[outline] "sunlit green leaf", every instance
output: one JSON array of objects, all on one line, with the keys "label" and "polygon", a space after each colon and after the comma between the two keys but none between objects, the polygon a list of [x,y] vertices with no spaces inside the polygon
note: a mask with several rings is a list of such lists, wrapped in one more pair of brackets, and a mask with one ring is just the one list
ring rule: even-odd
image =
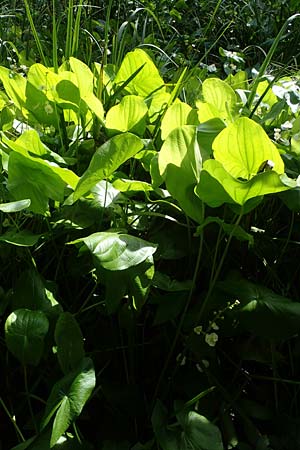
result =
[{"label": "sunlit green leaf", "polygon": [[218,134],[213,143],[214,158],[221,163],[226,171],[236,178],[240,178],[248,180],[257,174],[260,170],[262,163],[269,160],[272,162],[272,170],[280,174],[284,173],[284,164],[276,147],[269,138],[261,126],[252,120],[245,117],[238,119]]},{"label": "sunlit green leaf", "polygon": [[158,70],[151,59],[147,54],[147,53],[140,49],[135,49],[134,51],[127,53],[116,76],[114,81],[116,85],[124,84],[139,68],[142,68],[138,74],[126,85],[126,91],[132,94],[144,97],[159,89],[165,91],[164,82],[160,75]]},{"label": "sunlit green leaf", "polygon": [[55,414],[52,430],[50,447],[53,447],[75,419],[79,416],[86,402],[89,398],[95,386],[95,373],[92,361],[90,358],[84,358],[77,369],[69,373],[55,384],[48,399],[42,425],[42,429],[44,429],[53,417]]},{"label": "sunlit green leaf", "polygon": [[74,200],[78,199],[96,185],[96,183],[112,174],[122,164],[141,150],[144,146],[142,140],[136,136],[130,133],[124,133],[115,136],[102,145],[93,156],[88,168],[79,181],[74,194]]},{"label": "sunlit green leaf", "polygon": [[0,204],[0,211],[7,213],[12,213],[16,212],[21,211],[29,207],[31,202],[30,199],[23,199],[25,200],[20,200],[15,202],[11,202],[5,203]]},{"label": "sunlit green leaf", "polygon": [[172,130],[183,125],[197,125],[197,117],[192,116],[193,110],[190,106],[185,103],[178,101],[169,107],[166,112],[161,122],[161,137],[164,141]]},{"label": "sunlit green leaf", "polygon": [[195,126],[186,125],[175,129],[168,135],[159,153],[159,168],[160,174],[165,180],[167,189],[178,202],[187,215],[198,221],[201,221],[201,203],[195,195],[194,188],[199,180],[202,162],[200,150],[197,138],[197,130]]},{"label": "sunlit green leaf", "polygon": [[236,203],[240,205],[245,205],[247,201],[253,198],[273,193],[281,192],[290,189],[281,182],[280,177],[276,172],[269,171],[258,174],[248,181],[240,181],[230,175],[218,161],[214,160],[208,160],[204,163],[199,182],[195,190],[199,198],[212,207],[217,207],[225,203]]},{"label": "sunlit green leaf", "polygon": [[145,117],[148,110],[143,98],[138,96],[132,95],[128,95],[123,97],[120,103],[114,106],[107,112],[105,125],[110,134],[117,134],[115,133],[130,131],[139,135],[142,136],[145,130],[146,126],[146,122]]},{"label": "sunlit green leaf", "polygon": [[203,82],[202,89],[202,94],[205,102],[199,101],[195,103],[198,109],[198,116],[201,123],[216,117],[221,119],[228,123],[232,122],[237,114],[237,98],[234,91],[226,82],[216,78],[208,78]]},{"label": "sunlit green leaf", "polygon": [[95,259],[104,269],[111,270],[124,270],[141,263],[154,254],[156,250],[156,245],[142,239],[126,234],[111,232],[97,232],[85,238],[82,238],[74,242],[83,242],[88,248],[93,255]]}]

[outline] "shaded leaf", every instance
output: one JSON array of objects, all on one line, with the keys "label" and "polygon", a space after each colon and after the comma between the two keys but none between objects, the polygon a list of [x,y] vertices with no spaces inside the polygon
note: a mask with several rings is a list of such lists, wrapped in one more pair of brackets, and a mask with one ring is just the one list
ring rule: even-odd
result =
[{"label": "shaded leaf", "polygon": [[66,374],[75,369],[83,358],[85,354],[82,334],[79,326],[76,320],[72,314],[68,312],[65,312],[60,314],[56,324],[54,336],[57,348],[57,355],[60,366],[63,372]]},{"label": "shaded leaf", "polygon": [[7,319],[5,325],[5,339],[8,348],[15,357],[24,365],[30,364],[31,365],[37,366],[43,354],[44,344],[44,339],[48,331],[49,323],[45,314],[41,311],[32,311],[28,309],[18,309],[11,313]]}]

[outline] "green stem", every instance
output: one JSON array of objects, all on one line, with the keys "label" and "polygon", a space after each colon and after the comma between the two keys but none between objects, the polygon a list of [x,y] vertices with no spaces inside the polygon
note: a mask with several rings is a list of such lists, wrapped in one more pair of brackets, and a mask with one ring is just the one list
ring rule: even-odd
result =
[{"label": "green stem", "polygon": [[215,274],[211,281],[209,285],[208,291],[204,300],[201,306],[199,313],[197,317],[197,323],[201,323],[201,320],[204,312],[209,301],[214,288],[219,276],[227,255],[230,245],[232,239],[234,235],[234,233],[240,222],[243,215],[243,210],[238,217],[233,227],[228,239],[223,253],[218,266],[215,272]]},{"label": "green stem", "polygon": [[[156,387],[153,397],[153,406],[159,392],[162,381],[164,377],[170,361],[173,354],[184,323],[187,312],[190,305],[196,284],[198,274],[202,255],[204,236],[203,229],[200,235],[198,253],[193,276],[192,283],[186,303],[177,328],[175,336],[168,354],[163,367],[158,381]],[[204,204],[202,204],[202,217],[204,217]]]},{"label": "green stem", "polygon": [[15,417],[11,415],[2,398],[0,396],[0,402],[3,408],[10,420],[16,431],[16,432],[22,441],[23,442],[27,441],[26,440],[23,435],[21,431],[16,422],[16,421]]},{"label": "green stem", "polygon": [[24,1],[26,12],[27,17],[29,21],[30,25],[36,44],[38,51],[40,55],[41,60],[44,66],[48,66],[47,59],[44,54],[42,47],[41,42],[38,35],[34,24],[29,5],[28,0],[24,0]]},{"label": "green stem", "polygon": [[26,365],[23,366],[24,372],[24,381],[26,396],[28,404],[30,414],[34,427],[36,433],[38,433],[38,429],[32,407],[31,403],[29,390],[28,387],[28,383],[27,370]]}]

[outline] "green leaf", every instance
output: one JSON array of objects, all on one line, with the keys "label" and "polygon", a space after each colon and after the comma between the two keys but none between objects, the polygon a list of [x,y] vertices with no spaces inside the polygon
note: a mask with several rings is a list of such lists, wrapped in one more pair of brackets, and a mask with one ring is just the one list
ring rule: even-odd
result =
[{"label": "green leaf", "polygon": [[183,125],[197,125],[198,121],[193,118],[192,109],[188,104],[178,101],[169,107],[166,112],[161,122],[161,136],[162,140],[165,140],[171,131]]},{"label": "green leaf", "polygon": [[29,209],[34,212],[44,214],[48,209],[48,201],[50,199],[62,202],[64,198],[65,187],[68,185],[74,188],[78,181],[78,177],[70,170],[60,167],[52,161],[51,152],[42,144],[36,130],[25,131],[16,141],[11,141],[3,136],[2,141],[12,150],[9,155],[8,168],[8,190],[16,200],[20,200],[27,196],[31,201]]},{"label": "green leaf", "polygon": [[187,291],[191,289],[192,285],[192,281],[191,280],[183,281],[178,281],[174,279],[171,279],[167,274],[157,271],[156,271],[154,276],[153,283],[154,286],[159,289],[170,292]]},{"label": "green leaf", "polygon": [[261,126],[249,118],[243,117],[238,119],[218,134],[213,143],[214,158],[222,164],[225,170],[235,178],[240,178],[248,180],[255,176],[260,170],[262,163],[269,160],[273,162],[273,171],[279,174],[284,173],[284,164],[276,147],[269,138]]},{"label": "green leaf", "polygon": [[276,172],[269,171],[258,174],[248,181],[239,181],[229,174],[224,168],[222,164],[215,160],[207,160],[203,165],[199,183],[195,189],[195,192],[202,201],[213,207],[217,207],[225,203],[235,203],[241,205],[245,205],[251,199],[273,193],[281,192],[290,189],[281,182],[280,177]]},{"label": "green leaf", "polygon": [[72,314],[68,312],[63,312],[59,317],[56,324],[54,336],[57,348],[57,355],[59,363],[63,372],[66,374],[77,367],[85,355],[82,334],[79,326],[76,320]]},{"label": "green leaf", "polygon": [[49,198],[57,201],[62,202],[64,198],[65,183],[53,170],[49,165],[49,167],[37,159],[36,161],[33,160],[16,152],[10,153],[8,168],[8,190],[15,199],[23,199],[24,196],[30,198],[31,201],[30,210],[36,213],[44,214],[48,209],[48,204]]},{"label": "green leaf", "polygon": [[165,180],[167,189],[170,193],[177,201],[186,214],[197,221],[201,221],[202,204],[194,193],[194,189],[199,180],[201,171],[202,161],[201,155],[197,139],[197,128],[194,126],[186,125],[175,129],[168,135],[160,151],[158,161],[160,174]]},{"label": "green leaf", "polygon": [[107,310],[109,314],[115,313],[118,309],[121,301],[127,293],[132,300],[132,306],[139,311],[145,303],[147,299],[154,274],[154,268],[153,257],[151,256],[141,263],[137,265],[124,270],[116,271],[107,270],[98,267],[97,270],[100,282],[105,285],[105,299]]},{"label": "green leaf", "polygon": [[9,231],[0,236],[0,241],[8,243],[17,246],[29,247],[35,245],[38,241],[41,236],[40,234],[35,234],[27,230],[18,231],[14,230],[15,231]]},{"label": "green leaf", "polygon": [[213,154],[212,144],[217,135],[225,128],[224,122],[217,118],[215,118],[207,121],[198,125],[197,130],[197,138],[201,153],[203,162],[206,160],[211,158]]},{"label": "green leaf", "polygon": [[135,49],[134,51],[127,53],[116,76],[114,81],[116,85],[120,85],[124,83],[140,68],[142,68],[132,80],[127,84],[125,90],[134,95],[139,95],[143,97],[147,97],[150,94],[159,89],[161,92],[165,92],[165,87],[164,82],[160,75],[158,70],[151,59],[147,54],[147,53],[140,49]]},{"label": "green leaf", "polygon": [[230,296],[233,301],[238,300],[241,304],[235,307],[230,314],[240,325],[243,329],[258,336],[277,339],[287,339],[298,333],[300,325],[300,303],[279,295],[267,288],[250,282],[246,280],[241,279],[239,280],[229,280],[225,282],[219,283],[218,287],[225,292],[228,297]]},{"label": "green leaf", "polygon": [[80,239],[71,243],[83,242],[88,248],[92,254],[96,262],[105,269],[114,271],[117,270],[124,270],[137,265],[143,262],[155,253],[157,246],[141,239],[127,234],[112,232],[97,232],[85,238]]},{"label": "green leaf", "polygon": [[[33,437],[18,445],[11,450],[50,450],[51,431],[51,427],[47,427],[45,431],[38,435]],[[57,444],[52,447],[53,450],[91,450],[90,446],[86,441],[79,443],[77,439],[69,433],[67,433],[58,440]]]},{"label": "green leaf", "polygon": [[237,114],[237,99],[234,91],[226,82],[216,78],[208,78],[203,82],[202,89],[202,94],[205,102],[199,101],[195,103],[198,109],[198,115],[200,123],[205,122],[213,118],[217,117],[228,123],[232,122]]},{"label": "green leaf", "polygon": [[24,111],[24,107],[26,99],[26,93],[25,95],[26,85],[26,79],[21,75],[11,70],[4,67],[0,67],[0,78],[2,82],[7,95],[13,102],[20,111],[26,116],[26,111]]},{"label": "green leaf", "polygon": [[185,450],[224,450],[221,434],[219,429],[207,419],[203,416],[193,411],[188,412],[184,410],[176,415],[183,429],[183,433],[181,435],[181,440],[180,449]]},{"label": "green leaf", "polygon": [[156,438],[159,444],[163,450],[184,450],[180,446],[180,432],[173,430],[168,428],[168,414],[166,409],[164,405],[157,399],[151,418],[153,430]]},{"label": "green leaf", "polygon": [[51,449],[56,444],[59,439],[67,430],[72,422],[79,416],[85,404],[89,398],[95,386],[95,373],[92,360],[89,358],[84,358],[77,369],[69,373],[55,384],[47,401],[44,417],[42,423],[42,429],[44,429],[55,414],[52,430],[50,445]]},{"label": "green leaf", "polygon": [[26,89],[26,107],[33,117],[38,123],[58,128],[59,115],[59,111],[56,106],[54,101],[55,99],[55,88],[58,81],[58,75],[54,73],[51,69],[47,68],[41,64],[33,64],[28,71]]},{"label": "green leaf", "polygon": [[141,150],[144,146],[143,141],[136,136],[130,133],[124,133],[113,137],[105,143],[99,148],[97,150],[93,156],[88,168],[79,181],[74,194],[74,200],[77,200],[86,193],[100,181],[109,176],[122,164]]},{"label": "green leaf", "polygon": [[7,213],[12,213],[21,211],[29,207],[31,202],[30,199],[23,199],[25,200],[20,200],[15,202],[11,202],[5,203],[0,204],[0,211]]},{"label": "green leaf", "polygon": [[7,319],[5,325],[5,339],[8,348],[11,352],[23,365],[27,365],[27,364],[36,366],[38,365],[43,354],[44,346],[44,339],[48,331],[49,323],[45,314],[41,311],[32,311],[28,309],[18,309],[11,313]]},{"label": "green leaf", "polygon": [[129,131],[138,135],[141,136],[144,134],[146,127],[146,116],[148,109],[145,103],[143,98],[138,96],[132,95],[128,95],[123,97],[120,103],[114,106],[107,112],[105,125],[110,135],[119,133]]},{"label": "green leaf", "polygon": [[104,111],[103,106],[100,100],[96,96],[93,92],[94,84],[94,78],[93,74],[87,65],[81,61],[73,57],[69,60],[72,71],[75,73],[80,94],[81,97],[88,106],[90,110],[94,113],[102,123],[104,119]]},{"label": "green leaf", "polygon": [[13,309],[17,309],[26,308],[32,310],[40,310],[44,312],[48,315],[52,313],[61,312],[61,308],[57,301],[56,301],[52,292],[53,286],[43,280],[40,274],[34,269],[28,269],[23,271],[15,283],[11,300]]}]

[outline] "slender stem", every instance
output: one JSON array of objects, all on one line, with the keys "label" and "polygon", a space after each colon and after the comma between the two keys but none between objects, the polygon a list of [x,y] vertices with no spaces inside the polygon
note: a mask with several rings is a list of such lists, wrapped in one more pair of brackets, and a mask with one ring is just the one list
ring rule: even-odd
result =
[{"label": "slender stem", "polygon": [[261,66],[258,74],[253,84],[247,103],[247,108],[250,109],[254,100],[256,92],[258,85],[261,80],[262,76],[264,75],[269,64],[274,54],[282,36],[288,26],[295,18],[300,17],[300,13],[297,13],[287,19],[280,30],[273,42],[273,43],[268,53]]},{"label": "slender stem", "polygon": [[243,215],[243,210],[238,217],[233,227],[228,239],[223,253],[218,266],[215,272],[215,274],[211,281],[205,298],[201,306],[199,313],[197,317],[197,323],[200,323],[204,312],[208,302],[209,301],[214,288],[219,276],[227,255],[231,241],[234,235],[234,233],[240,222]]},{"label": "slender stem", "polygon": [[49,65],[47,63],[47,58],[46,58],[42,48],[41,42],[40,40],[34,24],[29,5],[28,0],[24,0],[24,1],[26,12],[27,17],[29,21],[30,25],[36,44],[42,62],[45,66]]},{"label": "slender stem", "polygon": [[24,382],[26,395],[29,409],[32,420],[36,433],[38,433],[38,429],[35,418],[34,416],[30,398],[30,395],[28,387],[28,383],[27,370],[26,365],[23,366],[24,372]]},{"label": "slender stem", "polygon": [[26,440],[23,435],[21,431],[16,422],[16,421],[15,417],[11,415],[2,398],[1,396],[0,398],[0,402],[2,406],[13,425],[16,431],[16,432],[19,436],[23,443],[24,442],[26,441]]},{"label": "slender stem", "polygon": [[[164,377],[170,361],[176,347],[178,339],[180,335],[187,312],[190,305],[196,284],[198,274],[202,255],[204,236],[203,230],[201,231],[199,242],[199,247],[193,276],[192,283],[186,303],[177,328],[175,336],[168,354],[163,367],[158,381],[156,387],[153,397],[153,406],[159,392],[162,381]],[[204,218],[204,204],[202,204],[202,215]]]}]

